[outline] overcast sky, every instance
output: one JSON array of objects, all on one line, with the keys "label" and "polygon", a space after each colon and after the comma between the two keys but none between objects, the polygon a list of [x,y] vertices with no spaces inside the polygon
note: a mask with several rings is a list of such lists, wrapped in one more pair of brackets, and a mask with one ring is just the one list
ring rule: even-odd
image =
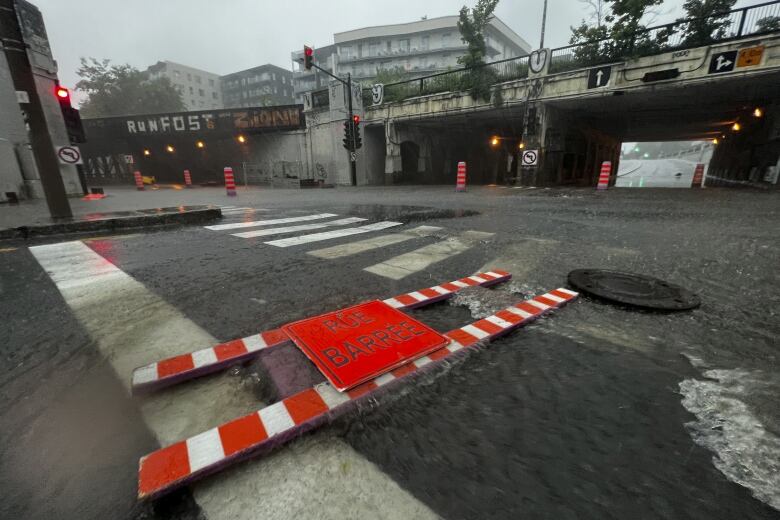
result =
[{"label": "overcast sky", "polygon": [[[291,67],[290,52],[301,48],[304,43],[322,46],[333,42],[333,33],[368,26],[414,21],[424,16],[432,17],[456,14],[464,3],[472,6],[476,0],[389,0],[368,2],[364,0],[87,0],[31,0],[42,10],[55,59],[59,62],[60,82],[69,87],[75,86],[80,57],[108,58],[116,63],[127,63],[142,69],[160,60],[170,60],[222,75],[266,63],[272,63],[287,69]],[[543,0],[500,0],[496,15],[536,48],[539,42]],[[549,0],[546,46],[567,45],[571,25],[578,24],[587,12],[580,0]],[[679,5],[682,0],[667,0],[665,10]],[[661,20],[675,17],[676,9]]]}]

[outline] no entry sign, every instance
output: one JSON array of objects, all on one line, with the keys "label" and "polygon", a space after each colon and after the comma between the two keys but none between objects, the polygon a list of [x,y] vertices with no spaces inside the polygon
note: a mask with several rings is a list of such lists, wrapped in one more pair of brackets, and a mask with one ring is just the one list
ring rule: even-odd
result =
[{"label": "no entry sign", "polygon": [[282,328],[296,344],[338,390],[343,391],[389,371],[408,361],[443,347],[450,341],[432,329],[384,303],[377,300],[286,325]]}]

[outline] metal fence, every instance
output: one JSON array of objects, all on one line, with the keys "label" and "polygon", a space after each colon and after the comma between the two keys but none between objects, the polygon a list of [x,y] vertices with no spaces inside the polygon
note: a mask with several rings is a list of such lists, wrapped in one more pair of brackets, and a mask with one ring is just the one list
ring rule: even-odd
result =
[{"label": "metal fence", "polygon": [[[528,56],[520,56],[490,63],[476,67],[455,69],[435,74],[388,84],[384,84],[384,95],[383,102],[401,101],[408,98],[438,93],[470,90],[476,81],[484,81],[490,84],[494,84],[517,79],[522,79],[528,77]],[[363,99],[365,107],[371,105],[371,93],[369,88],[363,90]]]},{"label": "metal fence", "polygon": [[617,41],[609,38],[553,49],[551,54],[550,73],[561,72],[629,58],[633,58],[717,43],[748,36],[780,31],[780,0],[776,0],[707,17],[679,20],[675,22],[638,31],[633,38]]}]

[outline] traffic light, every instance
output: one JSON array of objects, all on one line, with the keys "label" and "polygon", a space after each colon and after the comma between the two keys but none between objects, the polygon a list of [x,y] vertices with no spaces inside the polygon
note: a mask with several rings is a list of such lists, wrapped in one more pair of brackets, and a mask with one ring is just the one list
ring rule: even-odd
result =
[{"label": "traffic light", "polygon": [[355,129],[354,120],[348,120],[344,122],[344,127],[345,135],[343,141],[343,147],[349,151],[355,151],[354,144],[354,133]]},{"label": "traffic light", "polygon": [[362,148],[362,141],[360,129],[360,117],[357,115],[353,115],[354,142],[354,149],[356,150]]},{"label": "traffic light", "polygon": [[311,70],[313,63],[313,50],[311,47],[304,45],[304,66],[305,70]]},{"label": "traffic light", "polygon": [[57,85],[55,88],[55,95],[59,103],[71,145],[72,144],[85,142],[86,140],[80,116],[79,110],[72,107],[71,102],[70,93],[67,88]]}]

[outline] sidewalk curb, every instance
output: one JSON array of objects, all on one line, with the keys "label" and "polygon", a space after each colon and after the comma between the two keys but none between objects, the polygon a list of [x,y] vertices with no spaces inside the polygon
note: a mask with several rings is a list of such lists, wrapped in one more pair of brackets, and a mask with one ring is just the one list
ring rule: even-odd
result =
[{"label": "sidewalk curb", "polygon": [[180,207],[163,208],[123,212],[121,216],[76,221],[9,228],[0,228],[0,240],[23,239],[48,236],[82,233],[112,231],[130,229],[196,224],[214,221],[222,218],[222,214],[219,208],[211,206],[184,206]]}]

